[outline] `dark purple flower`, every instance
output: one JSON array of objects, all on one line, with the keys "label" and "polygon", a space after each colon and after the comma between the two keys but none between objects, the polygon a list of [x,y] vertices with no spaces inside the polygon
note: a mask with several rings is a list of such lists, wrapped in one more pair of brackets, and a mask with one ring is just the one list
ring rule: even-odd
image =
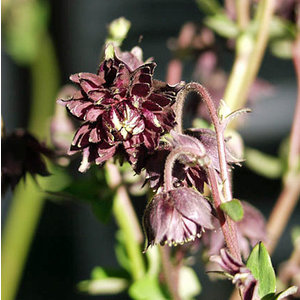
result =
[{"label": "dark purple flower", "polygon": [[198,192],[190,188],[183,187],[157,194],[149,203],[146,208],[143,219],[143,224],[147,239],[146,249],[151,245],[159,244],[163,245],[168,244],[169,246],[173,245],[182,244],[186,242],[192,241],[201,236],[205,229],[213,229],[212,219],[213,219],[211,206],[205,198]]},{"label": "dark purple flower", "polygon": [[235,258],[231,256],[229,252],[224,249],[220,249],[220,255],[212,256],[210,260],[217,263],[225,273],[232,281],[233,285],[234,284],[240,289],[242,298],[244,300],[255,300],[259,299],[258,294],[258,281],[254,277],[251,272],[243,263],[239,263]]},{"label": "dark purple flower", "polygon": [[[241,201],[243,208],[244,212],[244,216],[242,220],[236,223],[237,227],[237,233],[242,256],[246,259],[250,253],[250,246],[252,247],[260,241],[266,241],[266,227],[265,220],[262,214],[254,207],[245,201]],[[209,255],[215,255],[219,253],[220,249],[224,247],[225,243],[223,235],[218,222],[214,224],[217,229],[213,231],[207,231],[203,236],[202,241],[206,247]]]},{"label": "dark purple flower", "polygon": [[2,153],[1,177],[2,193],[5,193],[9,185],[13,190],[20,180],[28,172],[32,175],[38,174],[42,176],[46,176],[50,175],[47,169],[44,161],[42,157],[42,154],[46,156],[52,156],[52,152],[46,146],[42,144],[34,137],[29,133],[22,129],[18,129],[11,134],[6,136],[1,139]]},{"label": "dark purple flower", "polygon": [[[197,129],[193,130],[187,130],[187,134],[179,134],[174,131],[170,131],[173,138],[169,143],[161,143],[157,151],[147,159],[146,167],[145,165],[147,175],[145,179],[149,182],[152,189],[157,190],[163,186],[163,176],[166,158],[171,151],[177,147],[186,146],[197,148],[200,152],[204,150],[207,158],[210,162],[210,167],[215,169],[218,173],[220,169],[218,156],[216,136],[215,132],[209,129]],[[206,172],[206,166],[199,164],[199,161],[195,160],[193,156],[182,155],[176,162],[172,172],[173,178],[173,183],[174,187],[182,186],[195,187],[199,191],[203,193],[204,183],[208,183],[208,180]],[[232,164],[240,162],[231,153],[228,147],[226,153],[228,164]]]},{"label": "dark purple flower", "polygon": [[173,86],[152,79],[153,74],[156,64],[152,62],[140,65],[139,61],[131,56],[124,56],[126,63],[117,57],[104,61],[100,66],[97,74],[83,73],[73,75],[69,78],[81,88],[71,99],[58,101],[64,104],[72,115],[85,122],[76,132],[69,153],[83,151],[83,158],[80,171],[84,172],[88,169],[91,163],[101,164],[116,154],[124,155],[134,167],[143,156],[145,152],[151,152],[157,148],[161,136],[172,129],[175,124],[175,116],[171,106],[174,102],[181,85]]}]

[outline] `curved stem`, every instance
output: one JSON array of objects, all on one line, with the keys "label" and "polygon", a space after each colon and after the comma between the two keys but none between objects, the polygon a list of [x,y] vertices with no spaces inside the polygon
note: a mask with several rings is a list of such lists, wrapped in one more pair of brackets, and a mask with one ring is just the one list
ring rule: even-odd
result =
[{"label": "curved stem", "polygon": [[131,265],[131,273],[134,280],[137,280],[143,277],[145,273],[145,267],[140,246],[143,240],[143,235],[136,215],[125,187],[122,184],[122,180],[121,175],[116,165],[108,163],[105,165],[109,175],[109,179],[108,184],[112,189],[117,188],[116,194],[114,199],[113,210],[114,215],[118,224],[120,228],[123,232],[125,237],[125,245],[127,252]]},{"label": "curved stem", "polygon": [[[229,179],[227,164],[225,154],[225,146],[224,135],[223,133],[224,129],[219,120],[216,109],[212,100],[207,90],[203,86],[198,83],[193,82],[186,85],[185,88],[180,91],[177,99],[178,103],[176,109],[176,118],[182,119],[182,109],[187,95],[191,92],[196,92],[201,98],[205,103],[208,109],[210,117],[215,129],[216,133],[218,149],[218,153],[220,166],[220,171],[223,184],[224,201],[231,201],[232,199],[230,184],[230,177]],[[183,131],[178,127],[181,127],[181,122],[174,130]]]},{"label": "curved stem", "polygon": [[166,192],[173,189],[173,186],[172,173],[174,165],[179,156],[184,154],[201,158],[205,156],[205,152],[204,147],[202,152],[198,149],[186,146],[180,146],[175,149],[171,151],[166,160],[164,172],[164,188],[165,192]]},{"label": "curved stem", "polygon": [[[220,173],[223,187],[222,190],[222,197],[219,196],[218,183],[214,175],[209,168],[209,176],[211,181],[211,185],[214,199],[216,196],[217,198],[213,200],[216,201],[216,209],[218,208],[221,202],[227,202],[232,200],[232,197],[230,183],[225,153],[224,128],[219,120],[217,112],[213,102],[207,90],[200,84],[193,82],[186,85],[185,88],[180,91],[177,98],[178,103],[176,109],[176,116],[178,119],[182,119],[182,109],[187,95],[191,92],[196,92],[206,104],[208,111],[216,132],[218,155],[220,167]],[[241,261],[241,257],[239,247],[236,231],[236,224],[229,218],[224,219],[220,219],[222,230],[225,228],[224,235],[225,240],[228,247],[233,256],[239,261]],[[181,122],[176,129],[177,131],[181,131]],[[165,179],[170,179],[167,175]]]},{"label": "curved stem", "polygon": [[[264,55],[268,39],[270,25],[274,10],[275,0],[261,0],[259,3],[254,21],[258,24],[254,36],[250,30],[243,33],[237,40],[236,58],[232,69],[224,96],[225,101],[231,109],[233,111],[244,106],[247,100],[247,96],[252,83],[253,83],[260,67],[262,59]],[[229,125],[233,126],[234,122]]]}]

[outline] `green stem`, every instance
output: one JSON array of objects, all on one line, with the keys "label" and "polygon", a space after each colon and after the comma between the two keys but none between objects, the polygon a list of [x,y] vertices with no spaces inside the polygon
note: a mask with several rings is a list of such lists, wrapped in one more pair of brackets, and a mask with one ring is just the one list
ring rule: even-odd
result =
[{"label": "green stem", "polygon": [[[1,257],[2,263],[2,287],[2,300],[12,300],[15,298],[25,263],[30,247],[42,210],[44,203],[43,195],[34,181],[30,176],[27,176],[25,183],[21,182],[15,190],[14,195],[3,233],[2,240],[2,253]],[[40,51],[32,67],[33,97],[33,101],[31,104],[31,111],[28,129],[39,138],[45,138],[48,130],[48,119],[51,115],[54,108],[55,101],[55,97],[58,87],[58,70],[57,63],[54,52],[54,48],[50,37],[46,34],[40,45]]]},{"label": "green stem", "polygon": [[137,280],[143,277],[145,273],[145,267],[143,258],[142,254],[141,245],[143,238],[142,232],[140,228],[139,223],[136,216],[126,189],[122,184],[122,180],[119,171],[116,166],[108,163],[105,165],[109,175],[109,181],[108,183],[111,188],[117,188],[116,194],[114,198],[113,211],[115,217],[118,224],[124,235],[125,239],[125,245],[127,252],[131,265],[131,272],[133,280]]},{"label": "green stem", "polygon": [[[236,58],[232,69],[224,96],[225,101],[231,109],[233,111],[244,106],[247,100],[248,93],[251,86],[256,77],[264,55],[267,44],[270,25],[274,10],[275,0],[261,0],[258,6],[254,22],[256,23],[256,29],[254,33],[247,28],[246,31],[241,34],[237,40]],[[232,122],[231,125],[232,127],[235,122]]]}]

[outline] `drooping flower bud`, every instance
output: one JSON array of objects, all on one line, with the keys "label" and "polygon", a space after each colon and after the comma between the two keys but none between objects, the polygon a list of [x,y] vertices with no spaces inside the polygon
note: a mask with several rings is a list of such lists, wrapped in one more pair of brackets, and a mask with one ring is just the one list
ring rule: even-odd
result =
[{"label": "drooping flower bud", "polygon": [[241,295],[243,300],[256,300],[260,299],[258,296],[258,281],[254,277],[251,272],[243,263],[239,263],[235,258],[231,256],[229,252],[224,249],[220,249],[220,255],[213,256],[209,259],[212,261],[218,263],[221,268],[225,273],[232,281],[232,283],[236,285],[240,290],[242,295]]},{"label": "drooping flower bud", "polygon": [[167,244],[170,246],[179,244],[183,244],[187,242],[192,241],[201,236],[205,229],[213,229],[213,221],[212,208],[206,199],[199,193],[193,189],[184,187],[157,194],[147,206],[144,213],[143,222],[144,228],[147,238],[146,250],[151,245],[160,244],[162,245]]}]

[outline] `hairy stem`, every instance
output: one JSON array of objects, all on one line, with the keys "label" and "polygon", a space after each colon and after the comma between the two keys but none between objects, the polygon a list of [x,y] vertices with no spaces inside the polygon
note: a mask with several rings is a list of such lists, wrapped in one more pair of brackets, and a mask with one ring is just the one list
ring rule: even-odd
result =
[{"label": "hairy stem", "polygon": [[[3,232],[2,241],[2,252],[1,256],[2,264],[2,287],[2,300],[11,300],[15,298],[25,263],[30,247],[44,204],[44,195],[40,192],[38,186],[29,176],[25,182],[19,184],[14,193],[10,210],[8,214]],[[47,135],[48,131],[48,121],[54,109],[55,102],[55,98],[58,88],[58,68],[53,45],[49,36],[46,33],[41,43],[40,50],[31,68],[32,76],[33,92],[28,130],[40,139],[44,139]]]},{"label": "hairy stem", "polygon": [[174,165],[179,156],[184,154],[195,157],[196,158],[203,158],[205,155],[205,150],[203,147],[203,151],[191,147],[185,146],[180,146],[175,149],[171,151],[166,160],[164,172],[164,188],[165,192],[166,192],[173,189],[174,188],[173,186],[172,173]]},{"label": "hairy stem", "polygon": [[[198,83],[193,82],[188,84],[178,93],[177,100],[178,103],[175,109],[176,116],[177,120],[181,120],[182,116],[184,101],[190,92],[195,92],[199,95],[206,105],[209,112],[210,117],[213,124],[216,132],[218,155],[220,167],[220,174],[222,182],[222,197],[219,197],[222,202],[227,202],[232,200],[232,196],[230,182],[230,177],[229,177],[225,151],[224,128],[220,122],[218,116],[216,109],[212,100],[209,94],[205,88]],[[225,223],[230,223],[226,227],[231,230],[230,237],[225,237],[226,242],[230,248],[232,255],[239,261],[241,261],[241,258],[238,241],[236,233],[236,224],[227,218],[226,218]],[[182,125],[180,121],[175,130],[182,133]],[[219,192],[216,189],[214,194],[219,196]]]},{"label": "hairy stem", "polygon": [[107,163],[106,168],[109,175],[109,181],[108,183],[111,188],[117,188],[116,195],[114,199],[113,212],[117,222],[125,237],[125,245],[127,252],[131,265],[131,273],[134,280],[137,280],[143,277],[145,273],[145,267],[142,255],[141,244],[143,240],[143,236],[137,217],[133,208],[129,197],[126,188],[122,184],[122,180],[121,175],[117,167],[113,164]]},{"label": "hairy stem", "polygon": [[[261,0],[259,3],[254,21],[258,24],[254,34],[246,28],[244,32],[238,37],[237,42],[236,55],[234,63],[225,92],[224,97],[225,100],[228,105],[233,111],[244,106],[247,100],[248,93],[251,86],[256,77],[264,55],[268,39],[270,25],[274,10],[275,0]],[[229,125],[234,126],[235,122],[233,122]]]},{"label": "hairy stem", "polygon": [[220,196],[219,188],[218,187],[219,185],[217,181],[216,171],[210,168],[209,167],[208,173],[211,189],[215,207],[218,215],[218,217],[224,237],[228,249],[233,256],[240,262],[242,261],[241,258],[239,244],[238,245],[236,226],[233,220],[224,214],[220,207],[222,202]]}]

